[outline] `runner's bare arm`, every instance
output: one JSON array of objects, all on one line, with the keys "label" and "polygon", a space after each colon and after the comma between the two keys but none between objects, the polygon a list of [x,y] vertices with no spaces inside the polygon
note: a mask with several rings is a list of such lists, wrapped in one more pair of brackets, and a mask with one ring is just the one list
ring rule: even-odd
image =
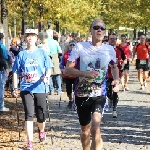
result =
[{"label": "runner's bare arm", "polygon": [[117,80],[115,81],[119,83],[119,70],[117,66],[117,64],[113,64],[115,65],[110,65],[111,69],[111,72],[114,80]]},{"label": "runner's bare arm", "polygon": [[136,52],[133,51],[132,61],[134,59],[135,57]]},{"label": "runner's bare arm", "polygon": [[74,68],[75,64],[75,62],[68,61],[66,65],[66,67],[64,71],[66,75],[70,76],[79,77],[84,77],[85,76],[85,72],[83,71],[77,70],[79,69]]},{"label": "runner's bare arm", "polygon": [[13,85],[14,89],[18,88],[18,75],[15,73],[13,73]]},{"label": "runner's bare arm", "polygon": [[134,60],[137,49],[136,45],[133,49],[132,58],[132,60]]},{"label": "runner's bare arm", "polygon": [[81,71],[75,68],[74,69],[75,63],[74,62],[68,61],[65,69],[64,72],[66,75],[76,77],[87,77],[94,78],[100,74],[96,71]]},{"label": "runner's bare arm", "polygon": [[114,85],[113,91],[115,92],[119,92],[119,70],[117,66],[117,64],[113,65],[111,67],[111,71],[114,81],[113,79],[112,85]]},{"label": "runner's bare arm", "polygon": [[51,75],[51,69],[48,69],[46,72],[46,77],[50,77]]}]

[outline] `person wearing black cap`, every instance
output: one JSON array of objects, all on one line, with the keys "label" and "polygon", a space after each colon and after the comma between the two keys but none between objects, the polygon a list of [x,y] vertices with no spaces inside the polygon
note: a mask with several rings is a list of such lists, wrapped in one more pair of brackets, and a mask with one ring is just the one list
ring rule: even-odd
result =
[{"label": "person wearing black cap", "polygon": [[9,111],[9,108],[4,107],[4,88],[6,80],[6,78],[8,75],[9,74],[7,61],[6,60],[8,59],[7,50],[5,46],[3,44],[3,40],[4,36],[3,33],[0,33],[0,111]]}]

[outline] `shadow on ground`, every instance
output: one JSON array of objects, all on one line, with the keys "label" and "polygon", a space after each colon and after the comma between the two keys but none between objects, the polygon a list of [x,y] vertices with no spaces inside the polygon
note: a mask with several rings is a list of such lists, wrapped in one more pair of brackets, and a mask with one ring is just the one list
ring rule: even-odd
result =
[{"label": "shadow on ground", "polygon": [[145,107],[132,107],[128,105],[124,105],[126,106],[122,106],[118,107],[118,118],[112,118],[112,115],[106,113],[103,118],[102,121],[102,126],[101,124],[102,129],[104,142],[119,143],[125,143],[137,145],[146,145],[144,144],[150,145],[150,113],[150,109]]},{"label": "shadow on ground", "polygon": [[[118,109],[118,118],[112,118],[112,114],[108,112],[108,113],[104,114],[104,116],[102,119],[101,127],[102,135],[104,142],[119,143],[125,143],[137,145],[146,145],[144,144],[150,145],[150,109],[140,106],[142,107],[133,107],[129,105],[125,105],[123,106],[119,106]],[[67,103],[62,101],[60,107],[59,106],[59,100],[51,100],[51,105],[50,103],[51,109],[51,125],[53,133],[54,134],[50,135],[51,131],[49,131],[48,138],[52,136],[56,138],[57,139],[68,139],[79,140],[80,128],[77,117],[76,113],[72,111],[71,111],[66,107]],[[18,125],[16,121],[15,116],[13,116],[14,118],[15,119],[11,119],[14,114],[16,113],[7,112],[9,113],[5,113],[1,114],[0,125],[0,134],[4,131],[8,132],[9,131],[17,131],[17,128],[12,126]],[[15,108],[16,104],[12,101],[7,101],[6,104],[12,111]],[[37,128],[35,128],[35,133],[37,130]],[[57,134],[57,133],[61,133],[62,134]],[[21,102],[20,100],[20,104],[21,106]],[[23,119],[23,115],[21,118]],[[18,144],[19,146],[19,141]]]}]

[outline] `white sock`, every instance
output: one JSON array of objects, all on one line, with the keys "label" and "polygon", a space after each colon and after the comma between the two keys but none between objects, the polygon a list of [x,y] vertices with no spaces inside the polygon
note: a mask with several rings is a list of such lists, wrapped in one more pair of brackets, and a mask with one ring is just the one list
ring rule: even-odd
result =
[{"label": "white sock", "polygon": [[33,121],[25,121],[25,129],[27,137],[28,142],[29,141],[33,141]]},{"label": "white sock", "polygon": [[108,101],[109,99],[106,95],[106,101],[105,105],[108,105]]}]

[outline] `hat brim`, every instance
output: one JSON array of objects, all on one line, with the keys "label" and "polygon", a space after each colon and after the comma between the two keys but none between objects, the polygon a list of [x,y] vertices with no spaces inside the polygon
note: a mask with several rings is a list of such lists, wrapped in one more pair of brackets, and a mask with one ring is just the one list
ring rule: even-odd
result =
[{"label": "hat brim", "polygon": [[69,43],[69,46],[73,44],[74,45],[76,44],[74,43]]}]

